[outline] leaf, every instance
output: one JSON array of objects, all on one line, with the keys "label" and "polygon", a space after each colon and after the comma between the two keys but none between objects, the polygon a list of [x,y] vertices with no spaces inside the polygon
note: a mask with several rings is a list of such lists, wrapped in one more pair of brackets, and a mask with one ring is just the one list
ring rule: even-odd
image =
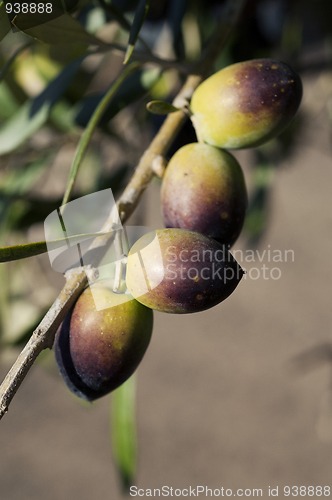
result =
[{"label": "leaf", "polygon": [[74,156],[70,169],[62,204],[65,205],[69,199],[77,176],[94,132],[109,103],[111,102],[124,81],[134,72],[138,69],[138,63],[133,63],[123,70],[121,74],[117,78],[111,85],[93,113],[81,137]]},{"label": "leaf", "polygon": [[112,448],[115,462],[118,468],[123,488],[127,491],[132,483],[135,476],[137,464],[137,446],[136,425],[135,402],[136,378],[133,376],[112,393],[111,422],[111,430]]},{"label": "leaf", "polygon": [[167,102],[159,100],[154,100],[149,102],[146,106],[147,110],[153,114],[162,115],[164,115],[172,113],[180,110],[180,108],[178,108]]},{"label": "leaf", "polygon": [[29,257],[34,256],[47,252],[47,246],[45,241],[40,241],[42,242],[37,242],[19,245],[13,246],[9,246],[0,248],[0,262],[7,262],[21,259]]},{"label": "leaf", "polygon": [[33,186],[40,175],[42,170],[46,168],[49,163],[51,155],[48,152],[31,162],[22,165],[20,169],[9,170],[8,174],[0,180],[0,236],[7,229],[12,229],[20,218],[24,215],[29,205],[26,199],[26,192]]},{"label": "leaf", "polygon": [[[20,46],[14,53],[7,61],[4,65],[0,70],[0,81],[3,79],[6,73],[14,62],[17,56],[31,45],[31,41]],[[0,22],[1,24],[1,20]]]},{"label": "leaf", "polygon": [[0,119],[6,120],[10,118],[19,108],[19,106],[15,99],[15,98],[11,89],[7,82],[2,82],[0,86]]},{"label": "leaf", "polygon": [[37,97],[27,100],[24,105],[20,108],[12,118],[8,120],[0,130],[0,154],[8,154],[22,144],[36,132],[47,120],[52,107],[65,91],[78,70],[82,60],[81,58],[68,65]]},{"label": "leaf", "polygon": [[133,53],[141,29],[148,11],[149,10],[150,0],[140,0],[136,9],[132,25],[130,31],[128,44],[124,60],[124,64],[128,64],[129,61]]},{"label": "leaf", "polygon": [[[100,120],[100,125],[105,125],[120,111],[130,104],[143,97],[156,83],[160,76],[160,71],[155,69],[149,69],[147,70],[139,70],[129,77],[122,84],[105,110]],[[79,104],[75,119],[76,123],[82,127],[86,126],[94,111],[97,107],[104,96],[105,92],[85,97]]]},{"label": "leaf", "polygon": [[10,246],[7,246],[0,248],[0,263],[12,261],[39,255],[48,251],[48,247],[52,246],[52,250],[59,248],[70,243],[72,247],[76,242],[80,244],[81,240],[109,234],[111,233],[100,232],[95,233],[87,233],[70,236],[63,238],[50,241],[42,241],[29,243]]},{"label": "leaf", "polygon": [[11,25],[7,14],[6,11],[4,2],[1,2],[0,5],[0,41],[7,35],[11,28]]},{"label": "leaf", "polygon": [[66,45],[69,49],[73,46],[75,47],[80,46],[84,51],[91,45],[104,46],[103,42],[87,32],[76,20],[67,13],[66,13],[47,22],[43,21],[37,25],[31,26],[24,16],[15,20],[15,24],[20,30],[25,32],[28,35],[49,45]]}]

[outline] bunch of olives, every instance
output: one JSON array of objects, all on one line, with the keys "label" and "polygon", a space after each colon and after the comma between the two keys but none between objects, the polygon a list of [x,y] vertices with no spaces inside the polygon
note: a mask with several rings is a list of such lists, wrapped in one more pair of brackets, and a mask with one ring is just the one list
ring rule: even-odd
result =
[{"label": "bunch of olives", "polygon": [[[77,395],[92,400],[111,391],[123,383],[134,371],[142,359],[151,338],[153,310],[169,313],[192,313],[206,310],[222,302],[235,290],[244,272],[229,251],[241,232],[247,207],[247,191],[243,173],[237,159],[225,149],[254,147],[279,134],[289,123],[298,109],[302,95],[302,85],[299,77],[287,64],[269,59],[258,59],[230,65],[213,75],[198,86],[193,95],[190,107],[191,117],[199,142],[188,144],[179,149],[169,161],[161,186],[161,209],[166,228],[144,234],[129,250],[126,265],[126,301],[122,296],[101,284],[83,292],[57,334],[55,344],[56,358],[67,385]],[[105,305],[99,312],[95,308],[92,290]]]}]

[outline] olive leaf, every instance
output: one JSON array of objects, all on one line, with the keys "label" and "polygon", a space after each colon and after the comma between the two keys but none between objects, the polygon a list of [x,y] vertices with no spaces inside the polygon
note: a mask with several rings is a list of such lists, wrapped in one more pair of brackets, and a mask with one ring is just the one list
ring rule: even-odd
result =
[{"label": "olive leaf", "polygon": [[128,64],[131,57],[135,48],[136,43],[138,39],[140,31],[143,25],[146,16],[149,9],[150,0],[140,0],[136,9],[133,22],[130,31],[128,44],[124,60],[124,64]]},{"label": "olive leaf", "polygon": [[[30,40],[28,43],[23,44],[15,50],[12,56],[8,59],[4,65],[0,70],[0,81],[3,79],[18,55],[26,49],[31,45],[31,44]],[[0,33],[1,31],[1,19],[0,21]],[[0,35],[0,40],[1,38],[1,33]]]},{"label": "olive leaf", "polygon": [[111,420],[111,431],[112,447],[114,459],[119,471],[123,487],[126,491],[133,482],[135,476],[137,464],[137,447],[136,424],[135,403],[136,381],[135,375],[134,375],[112,393]]},{"label": "olive leaf", "polygon": [[153,114],[162,115],[166,115],[180,110],[181,109],[171,104],[164,101],[158,100],[154,100],[147,103],[146,107],[149,112]]},{"label": "olive leaf", "polygon": [[49,16],[45,18],[48,14],[43,14],[37,25],[34,15],[33,25],[26,15],[18,16],[15,19],[15,27],[22,31],[31,37],[50,45],[65,45],[69,48],[73,46],[80,46],[85,50],[91,45],[100,46],[104,46],[106,45],[84,29],[79,22],[74,19],[70,14],[66,13],[49,20]]},{"label": "olive leaf", "polygon": [[51,246],[52,250],[59,248],[65,245],[72,245],[76,243],[80,243],[82,239],[86,239],[109,234],[104,232],[98,232],[96,233],[86,233],[77,235],[67,236],[67,237],[46,242],[46,241],[33,242],[29,243],[2,247],[0,249],[0,263],[12,261],[39,255],[48,251],[48,247]]},{"label": "olive leaf", "polygon": [[0,154],[7,154],[14,150],[22,144],[29,138],[47,121],[51,109],[67,88],[74,77],[82,61],[82,57],[69,65],[62,71],[55,78],[37,97],[27,100],[11,118],[7,120],[0,130]]},{"label": "olive leaf", "polygon": [[11,28],[11,25],[8,17],[6,11],[4,1],[0,2],[0,41],[7,35]]}]

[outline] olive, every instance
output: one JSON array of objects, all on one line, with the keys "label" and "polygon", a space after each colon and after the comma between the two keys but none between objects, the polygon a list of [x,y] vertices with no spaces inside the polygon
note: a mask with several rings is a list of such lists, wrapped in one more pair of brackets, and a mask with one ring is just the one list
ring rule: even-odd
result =
[{"label": "olive", "polygon": [[221,148],[245,148],[259,145],[276,136],[289,124],[299,107],[302,96],[302,84],[300,78],[294,70],[285,63],[271,59],[255,59],[230,65],[217,72],[201,83],[193,93],[191,104],[192,120],[199,140]]},{"label": "olive", "polygon": [[129,296],[115,292],[100,284],[95,284],[83,291],[72,310],[67,316],[56,335],[55,342],[55,355],[61,373],[69,389],[80,397],[91,401],[104,395],[115,389],[127,380],[137,368],[143,357],[149,344],[152,332],[153,322],[153,312]]},{"label": "olive", "polygon": [[245,182],[242,170],[236,159],[229,153],[209,145],[201,143],[194,143],[181,147],[169,161],[162,183],[161,192],[161,204],[165,227],[181,228],[199,232],[217,240],[221,243],[231,246],[240,234],[244,221],[247,204],[247,194]]},{"label": "olive", "polygon": [[227,298],[234,290],[243,276],[243,270],[230,253],[227,248],[216,241],[199,233],[187,230],[175,228],[155,230],[142,236],[131,248],[128,255],[126,278],[127,288],[134,298],[146,306],[159,311],[170,313],[190,313],[202,311],[211,308]]}]

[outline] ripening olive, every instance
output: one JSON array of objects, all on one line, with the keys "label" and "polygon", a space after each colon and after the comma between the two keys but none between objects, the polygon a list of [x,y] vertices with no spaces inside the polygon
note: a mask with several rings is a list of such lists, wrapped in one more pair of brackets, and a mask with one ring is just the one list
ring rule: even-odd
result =
[{"label": "ripening olive", "polygon": [[132,298],[116,293],[98,283],[89,288],[85,289],[78,299],[72,311],[66,318],[56,335],[55,344],[56,359],[61,373],[69,389],[80,397],[91,401],[104,395],[117,388],[131,376],[141,361],[149,344],[152,332],[153,320],[153,312]]},{"label": "ripening olive", "polygon": [[221,148],[245,148],[259,145],[276,136],[286,127],[294,116],[300,104],[302,96],[302,84],[299,76],[285,63],[270,59],[257,59],[234,64],[224,68],[211,76],[199,85],[192,96],[191,104],[192,120],[199,140]]},{"label": "ripening olive", "polygon": [[201,143],[193,143],[185,146],[178,150],[169,162],[163,179],[161,191],[161,206],[166,227],[176,227],[196,231],[213,238],[224,244],[231,246],[240,234],[244,221],[247,204],[247,194],[245,182],[242,170],[236,159],[229,153],[209,145]]},{"label": "ripening olive", "polygon": [[128,256],[126,282],[129,292],[141,303],[155,310],[170,313],[189,313],[202,311],[211,308],[225,299],[233,292],[243,275],[243,271],[225,246],[199,233],[182,229],[173,228],[158,230],[148,233],[139,239],[131,248]]}]

